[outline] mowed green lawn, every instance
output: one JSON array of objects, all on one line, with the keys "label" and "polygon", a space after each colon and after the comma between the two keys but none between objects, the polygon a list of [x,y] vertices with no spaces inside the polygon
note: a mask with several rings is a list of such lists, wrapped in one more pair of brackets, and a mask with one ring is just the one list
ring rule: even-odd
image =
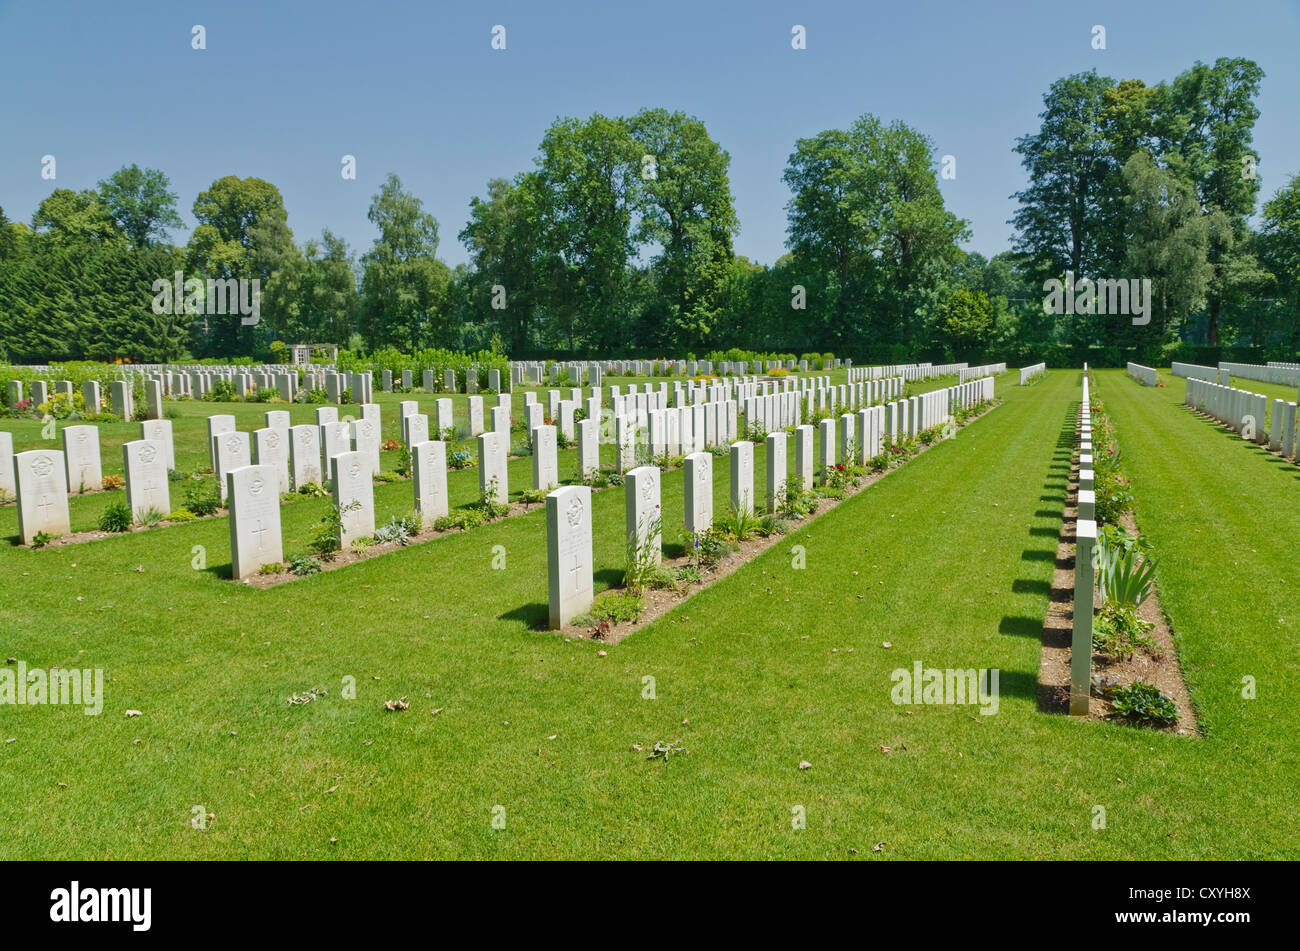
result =
[{"label": "mowed green lawn", "polygon": [[[104,667],[109,679],[101,717],[65,707],[0,707],[0,845],[3,858],[592,858],[1284,857],[1300,852],[1295,815],[1295,637],[1283,623],[1291,599],[1280,562],[1243,553],[1286,546],[1300,481],[1178,407],[1170,390],[1143,390],[1117,372],[1101,379],[1143,502],[1138,516],[1164,549],[1185,540],[1190,550],[1161,564],[1161,593],[1180,635],[1206,737],[1182,737],[1040,714],[1035,703],[1040,637],[1065,495],[1080,374],[1058,370],[1026,389],[998,380],[1005,404],[615,647],[536,630],[546,615],[545,524],[541,510],[264,591],[230,584],[224,518],[57,549],[0,548],[0,654],[37,667]],[[973,706],[895,706],[890,672],[919,660],[927,667],[998,667],[1002,697],[997,715],[982,717]],[[595,494],[597,587],[617,582],[622,566],[623,490]],[[300,545],[325,503],[300,499],[284,508],[289,551]],[[675,542],[682,515],[681,473],[665,477],[665,540]],[[377,488],[381,518],[410,507],[409,483]],[[473,497],[475,472],[453,473],[453,495]],[[646,758],[656,740],[687,748],[664,762]],[[715,504],[726,504],[727,463],[716,459]],[[328,692],[312,704],[289,706],[288,696],[318,686]],[[1258,700],[1240,699],[1242,673],[1259,678]],[[1191,507],[1216,530],[1180,537],[1199,525],[1175,506]],[[511,464],[512,487],[528,485],[528,459]],[[1192,494],[1163,500],[1172,471]],[[0,535],[16,534],[13,506],[0,510]],[[195,806],[216,816],[204,831],[190,828]],[[207,570],[191,568],[193,545],[207,547]],[[411,709],[388,713],[382,702],[406,696]],[[344,677],[355,677],[357,699],[340,697]],[[1106,807],[1106,829],[1093,829],[1096,805]],[[806,813],[806,829],[791,828],[795,806]]]}]

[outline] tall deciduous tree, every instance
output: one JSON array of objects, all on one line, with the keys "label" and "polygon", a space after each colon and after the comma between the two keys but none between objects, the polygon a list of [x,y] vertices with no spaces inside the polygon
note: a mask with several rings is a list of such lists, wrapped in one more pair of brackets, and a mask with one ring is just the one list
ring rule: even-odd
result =
[{"label": "tall deciduous tree", "polygon": [[404,189],[398,176],[391,172],[369,207],[368,218],[380,231],[371,249],[364,257],[362,333],[371,348],[394,345],[413,350],[435,335],[446,332],[444,300],[450,274],[446,265],[437,259],[438,227],[436,219],[424,209],[421,199]]},{"label": "tall deciduous tree", "polygon": [[631,136],[644,152],[640,158],[639,203],[640,222],[634,238],[663,248],[653,263],[664,327],[663,340],[679,347],[702,348],[713,345],[719,317],[720,297],[733,255],[732,240],[738,229],[728,174],[730,156],[709,135],[703,123],[684,114],[660,109],[645,109],[629,121]]},{"label": "tall deciduous tree", "polygon": [[98,184],[99,192],[118,227],[136,249],[146,248],[157,242],[166,242],[169,228],[180,228],[184,224],[176,210],[177,195],[169,190],[170,182],[164,172],[154,169],[140,169],[135,163],[120,169]]},{"label": "tall deciduous tree", "polygon": [[1143,327],[1121,322],[1114,337],[1133,343],[1163,343],[1173,338],[1183,317],[1204,305],[1212,270],[1208,261],[1209,227],[1192,187],[1172,170],[1159,168],[1146,152],[1137,152],[1124,167],[1129,222],[1128,271],[1151,281],[1151,322]]},{"label": "tall deciduous tree", "polygon": [[1248,238],[1247,218],[1254,212],[1260,183],[1257,171],[1258,155],[1253,146],[1253,126],[1259,115],[1256,101],[1264,74],[1260,66],[1245,58],[1221,58],[1211,66],[1198,62],[1164,89],[1166,107],[1162,112],[1161,131],[1165,160],[1179,175],[1191,183],[1205,215],[1213,217],[1208,258],[1213,269],[1208,290],[1208,343],[1216,345],[1223,304],[1234,292],[1257,284],[1264,278],[1254,258]]},{"label": "tall deciduous tree", "polygon": [[[217,180],[197,196],[192,209],[197,222],[186,251],[190,269],[198,276],[216,280],[258,280],[271,311],[289,297],[278,293],[272,282],[278,271],[296,252],[282,197],[276,186],[259,178],[228,176]],[[195,344],[200,350],[221,354],[251,353],[260,334],[254,325],[245,324],[241,315],[214,316],[203,314],[194,323]],[[262,315],[271,327],[278,323],[281,316],[269,311]]]}]

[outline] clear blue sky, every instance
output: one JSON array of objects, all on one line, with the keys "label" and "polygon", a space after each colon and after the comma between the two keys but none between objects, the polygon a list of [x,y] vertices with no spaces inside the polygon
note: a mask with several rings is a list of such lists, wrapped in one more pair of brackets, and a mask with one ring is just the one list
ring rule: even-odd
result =
[{"label": "clear blue sky", "polygon": [[[784,253],[786,189],[780,178],[795,139],[829,128],[843,128],[864,111],[909,123],[932,137],[938,155],[955,155],[958,179],[941,183],[950,209],[972,223],[971,249],[991,255],[1008,247],[1011,194],[1025,182],[1012,148],[1015,137],[1036,129],[1042,94],[1054,78],[1093,67],[1117,79],[1168,80],[1197,60],[1249,56],[1266,70],[1256,134],[1264,199],[1300,170],[1300,8],[1295,0],[1083,3],[1011,2],[652,2],[337,2],[0,2],[0,204],[12,220],[27,220],[52,187],[88,188],[125,163],[160,168],[170,176],[188,231],[195,194],[221,175],[259,176],[280,187],[298,241],[330,227],[361,254],[374,240],[366,206],[387,172],[395,170],[440,222],[440,255],[453,265],[467,258],[457,239],[471,196],[484,194],[487,179],[529,168],[544,130],[557,115],[632,114],[644,106],[660,106],[697,115],[731,156],[731,182],[741,226],[736,252],[768,264]],[[338,173],[344,153],[357,156],[358,179],[345,182]],[[1090,45],[1093,24],[1106,26],[1108,50],[1095,52]],[[192,25],[207,27],[207,50],[191,50]],[[791,50],[792,25],[806,26],[808,49]],[[507,50],[490,49],[491,28],[507,27]],[[57,159],[57,182],[41,179],[41,157]]]}]

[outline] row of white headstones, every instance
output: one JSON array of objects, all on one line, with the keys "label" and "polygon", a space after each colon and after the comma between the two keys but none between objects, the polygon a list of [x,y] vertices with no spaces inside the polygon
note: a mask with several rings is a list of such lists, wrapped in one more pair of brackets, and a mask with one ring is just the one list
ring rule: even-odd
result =
[{"label": "row of white headstones", "polygon": [[[292,427],[288,411],[276,410],[265,413],[265,428],[238,434],[234,416],[220,413],[207,418],[210,461],[225,496],[224,473],[252,461],[278,466],[281,492],[312,482],[322,483],[331,456],[350,448],[366,452],[372,473],[379,473],[380,407],[368,402],[360,406],[361,420],[348,416],[340,420],[338,407],[326,406],[316,409],[316,426]],[[167,514],[166,470],[175,468],[170,420],[158,418],[141,422],[141,438],[161,444],[152,448],[138,446],[126,468],[133,512],[139,514],[152,508]],[[101,490],[103,478],[98,428],[93,425],[72,425],[62,430],[61,468],[66,475],[62,495]],[[636,428],[652,427],[656,436],[667,432],[664,416],[655,412],[667,396],[666,388],[653,392],[648,383],[644,392],[621,394],[617,386],[610,388],[615,417],[624,419],[620,431],[630,428],[633,415]],[[583,401],[581,389],[570,390],[571,399],[563,400],[558,389],[549,392],[550,417],[558,421],[560,433],[571,443],[576,437],[575,410],[582,404],[591,419],[600,416],[601,390],[593,387],[591,397]],[[677,403],[709,406],[731,392],[753,401],[756,393],[769,393],[768,385],[736,380],[723,386],[676,388]],[[871,388],[828,387],[821,383],[808,391],[818,393],[819,405],[835,407],[837,390],[844,401],[856,394],[876,398],[901,390],[901,381],[882,381]],[[417,400],[400,403],[403,441],[410,447],[429,438],[429,417],[419,413]],[[49,496],[56,493],[53,485],[45,485],[37,510],[49,518],[29,517],[30,536],[41,530],[53,534],[63,523]],[[0,493],[11,496],[17,493],[11,433],[0,433]],[[493,430],[508,442],[511,395],[500,394],[490,412]],[[465,430],[471,438],[484,433],[485,402],[483,396],[470,396]],[[453,401],[442,397],[435,404],[436,437],[454,430]],[[534,393],[526,393],[527,429],[530,435],[542,426],[542,408]],[[671,446],[675,456],[683,450],[678,432],[684,429],[690,446],[690,421],[672,427],[672,442],[658,439],[660,455]],[[702,447],[718,444],[718,420],[710,413]],[[596,448],[591,438],[582,441],[589,457]],[[155,459],[166,466],[160,479],[154,469]],[[729,438],[736,437],[733,405]],[[40,472],[48,471],[47,458],[41,457]],[[540,488],[557,483],[554,479],[536,486]],[[611,438],[607,428],[602,437]]]},{"label": "row of white headstones", "polygon": [[1287,457],[1297,457],[1297,403],[1276,398],[1272,402],[1271,424],[1265,425],[1269,406],[1267,396],[1205,380],[1188,377],[1186,381],[1185,404],[1221,422],[1247,439],[1276,451]]},{"label": "row of white headstones", "polygon": [[1095,506],[1095,482],[1093,465],[1088,368],[1085,362],[1083,371],[1082,398],[1079,414],[1079,443],[1075,570],[1071,649],[1071,672],[1069,712],[1073,716],[1088,715],[1091,684],[1091,661],[1093,646],[1093,615],[1095,578],[1093,555],[1097,537]]},{"label": "row of white headstones", "polygon": [[[287,426],[288,413],[269,411],[266,427],[252,433],[257,462],[249,462],[250,434],[236,431],[232,415],[208,417],[210,452],[229,514],[233,578],[242,579],[283,558],[279,495],[328,473],[340,515],[340,545],[374,534],[373,476],[378,473],[378,405],[359,420],[332,420],[333,407],[319,408],[317,425]],[[945,423],[954,408],[992,398],[992,378],[985,379],[821,420],[818,469],[836,465],[838,444],[841,458],[863,460],[882,452],[886,440]],[[38,532],[66,535],[69,529],[64,452],[34,450],[13,456],[22,542],[30,545]],[[771,392],[747,398],[754,419],[774,429],[767,435],[768,508],[775,509],[786,483],[788,434],[780,427],[793,417],[795,426],[796,476],[802,488],[811,488],[813,477],[813,426],[799,424],[797,394]],[[171,465],[170,421],[158,420],[142,424],[148,437],[123,444],[128,503],[137,518],[153,509],[163,514],[170,510],[167,470]],[[735,419],[735,400],[653,411],[650,420],[676,418],[689,452],[685,458],[686,529],[697,534],[712,526],[712,457],[693,423],[711,404],[720,418]],[[426,519],[448,515],[447,442],[418,438],[428,418],[414,412],[403,415],[403,431],[411,448],[415,507]],[[548,490],[548,527],[554,520],[551,510],[563,497],[565,524],[573,528],[574,511],[590,510],[590,489],[584,485],[555,489],[558,479],[556,426],[546,424],[532,428],[534,488]],[[614,419],[621,440],[617,462],[628,478],[629,526],[649,525],[648,512],[659,508],[659,468],[635,465],[638,431],[631,416]],[[502,503],[508,498],[507,468],[509,404],[493,409],[495,429],[477,436],[480,488]],[[731,444],[731,503],[737,510],[753,508],[753,442],[741,441]],[[552,564],[552,623],[561,627],[577,613],[562,606],[582,603],[582,595],[565,594],[582,572],[559,573]],[[588,418],[578,424],[580,475],[588,476],[599,467],[597,419]],[[561,538],[565,528],[556,522],[554,559],[572,558],[576,543]],[[588,522],[585,590],[591,592],[591,566]],[[98,438],[93,435],[94,457],[98,461]],[[575,496],[568,489],[587,490]]]}]

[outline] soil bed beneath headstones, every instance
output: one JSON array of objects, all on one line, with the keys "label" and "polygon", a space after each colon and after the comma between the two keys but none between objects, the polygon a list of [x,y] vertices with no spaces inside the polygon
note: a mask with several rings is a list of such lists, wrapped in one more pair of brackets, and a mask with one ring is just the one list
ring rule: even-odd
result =
[{"label": "soil bed beneath headstones", "polygon": [[[1154,685],[1175,702],[1179,720],[1164,727],[1149,726],[1145,728],[1181,735],[1199,735],[1195,714],[1182,672],[1170,626],[1159,604],[1158,583],[1138,609],[1139,617],[1154,625],[1146,634],[1158,645],[1158,657],[1138,649],[1129,659],[1094,652],[1091,659],[1093,684],[1091,688],[1088,715],[1079,720],[1112,720],[1114,716],[1111,702],[1099,694],[1096,685],[1099,678],[1127,685],[1140,680]],[[1076,446],[1071,464],[1071,472],[1047,613],[1043,628],[1038,695],[1040,711],[1068,714],[1071,675],[1070,663],[1073,619],[1078,487],[1078,432],[1076,428]],[[1139,529],[1131,514],[1121,519],[1122,528],[1136,535]]]},{"label": "soil bed beneath headstones", "polygon": [[[356,550],[349,548],[334,552],[328,560],[318,558],[321,564],[317,574],[335,570],[404,548],[416,546],[443,536],[460,533],[470,530],[462,527],[453,527],[440,530],[426,524],[419,532],[409,536],[405,543],[391,542],[370,545]],[[286,567],[283,571],[253,575],[244,579],[242,583],[251,587],[268,588],[291,582],[311,575],[297,575]],[[514,501],[507,504],[508,512],[482,524],[485,525],[497,522],[544,507],[544,503],[528,503]],[[383,527],[377,523],[376,528]]]},{"label": "soil bed beneath headstones", "polygon": [[[636,620],[611,623],[604,633],[592,626],[571,624],[556,632],[568,636],[594,640],[607,644],[615,644],[661,617],[688,600],[695,594],[711,586],[745,565],[771,547],[789,539],[788,535],[774,534],[768,537],[754,537],[735,543],[739,546],[727,558],[709,570],[702,570],[700,581],[680,584],[677,588],[649,589],[643,594],[644,610]],[[899,469],[905,468],[908,462],[944,441],[940,439],[928,446],[921,446],[911,458],[892,469],[864,475],[858,485],[845,488],[843,498],[822,497],[815,512],[803,519],[790,522],[790,532],[797,531]],[[690,553],[676,558],[664,558],[662,564],[671,569],[689,567],[693,562]],[[964,429],[1001,404],[996,400],[977,415],[971,417],[956,429]],[[625,592],[622,585],[610,587],[609,591]]]}]

